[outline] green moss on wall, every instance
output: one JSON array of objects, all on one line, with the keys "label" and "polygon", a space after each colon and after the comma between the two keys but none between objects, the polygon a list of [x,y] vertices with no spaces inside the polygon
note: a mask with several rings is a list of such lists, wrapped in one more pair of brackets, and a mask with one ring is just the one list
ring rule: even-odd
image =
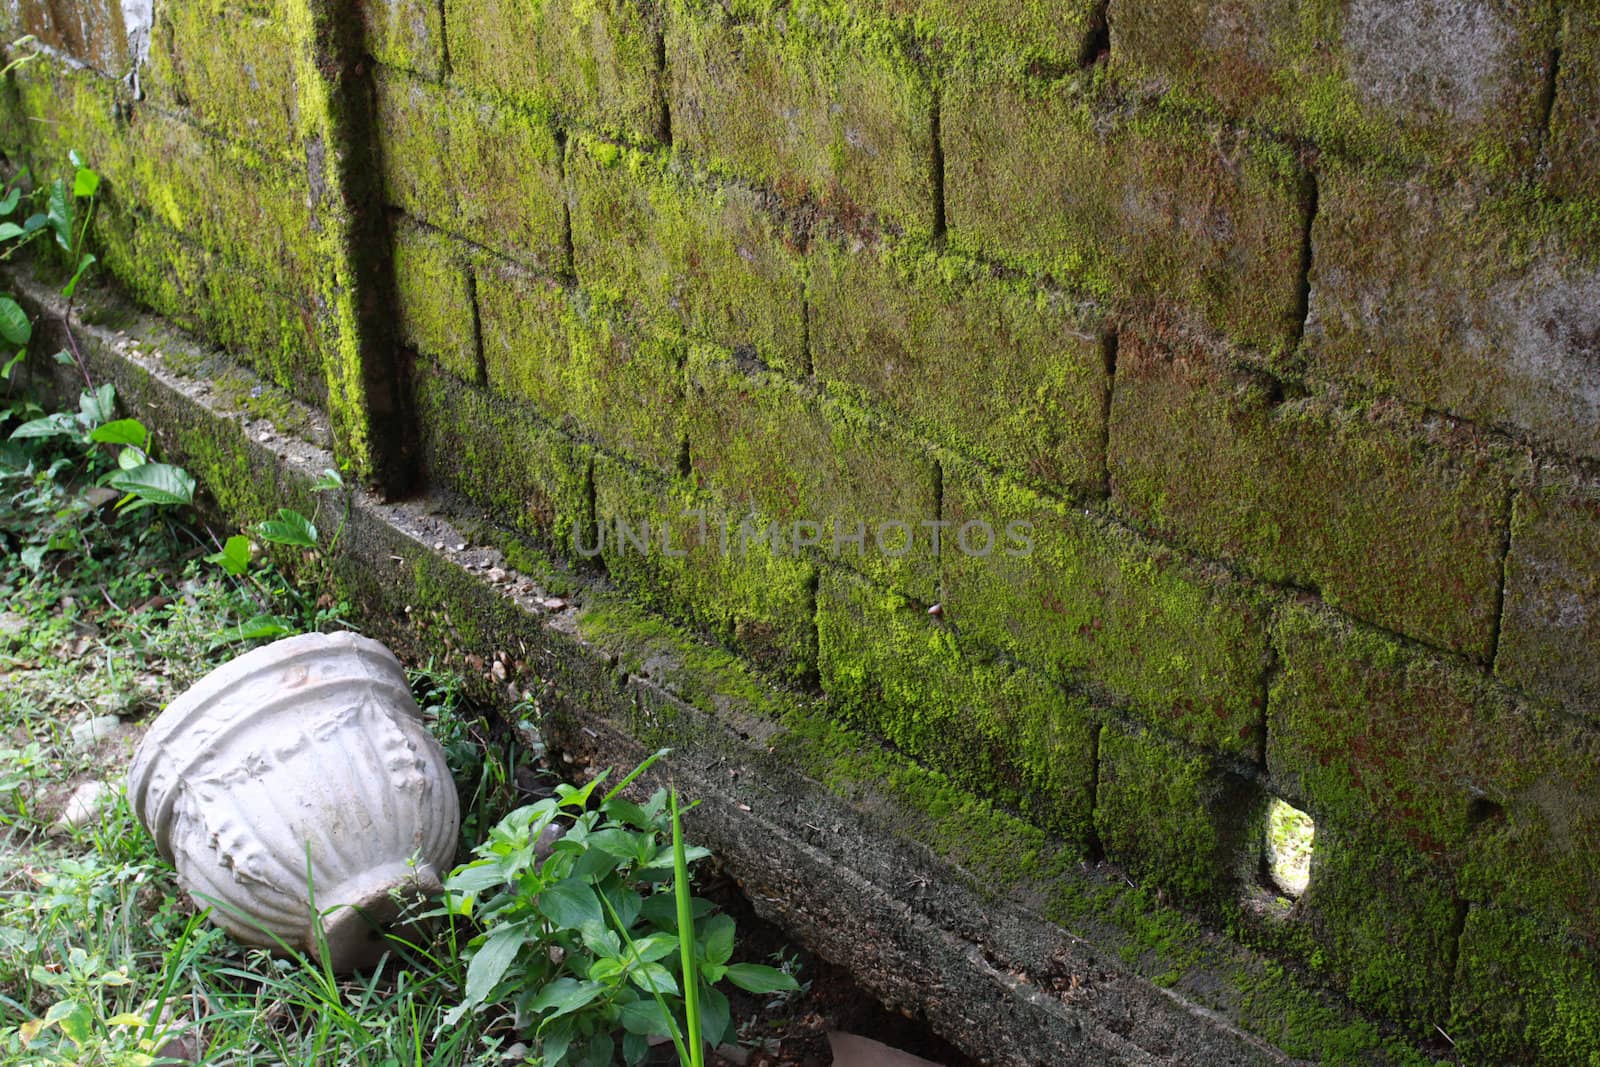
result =
[{"label": "green moss on wall", "polygon": [[427,223],[518,260],[557,272],[566,266],[565,231],[560,154],[552,125],[545,113],[508,106],[450,88],[438,86],[399,71],[380,69],[376,78],[376,118],[388,201]]},{"label": "green moss on wall", "polygon": [[1266,663],[1266,612],[1253,594],[1228,576],[1206,570],[1101,521],[1082,509],[1068,507],[965,463],[944,464],[943,517],[957,535],[967,523],[984,524],[997,532],[993,550],[986,553],[955,551],[942,555],[942,598],[947,617],[967,633],[1076,684],[1090,687],[1114,703],[1130,705],[1148,722],[1196,744],[1253,757],[1260,743],[1262,684]]},{"label": "green moss on wall", "polygon": [[1102,488],[1105,408],[1110,387],[1105,348],[1095,309],[1079,306],[1061,294],[1002,277],[972,260],[944,254],[919,242],[876,244],[841,238],[815,240],[810,259],[810,339],[817,378],[906,419],[928,437],[1001,467],[1020,478],[1045,487],[1087,492]]},{"label": "green moss on wall", "polygon": [[681,481],[648,475],[606,456],[596,461],[594,482],[597,535],[584,544],[586,554],[598,553],[613,581],[648,605],[694,623],[777,676],[801,682],[816,676],[816,652],[813,595],[816,573],[813,563],[773,544],[765,519],[726,503],[714,493],[698,491]]},{"label": "green moss on wall", "polygon": [[816,21],[801,8],[744,21],[731,18],[722,7],[690,0],[672,0],[665,40],[674,144],[716,170],[760,182],[787,195],[807,193],[840,215],[877,215],[913,232],[937,232],[932,81],[928,73],[890,34],[866,32],[850,23]]},{"label": "green moss on wall", "polygon": [[805,372],[804,263],[798,242],[772,211],[768,199],[747,189],[695,181],[658,157],[589,138],[575,138],[568,148],[568,174],[572,189],[572,231],[575,271],[586,291],[621,306],[657,329],[683,328],[695,336],[730,347],[753,347],[769,364],[798,373]]},{"label": "green moss on wall", "polygon": [[1327,396],[1284,397],[1282,383],[1229,366],[1227,351],[1126,330],[1120,337],[1116,395],[1111,414],[1109,470],[1114,504],[1122,513],[1167,541],[1241,564],[1252,573],[1276,583],[1315,589],[1329,602],[1361,618],[1485,661],[1491,656],[1498,613],[1509,466],[1470,437],[1410,420],[1395,404],[1361,411],[1339,406]]},{"label": "green moss on wall", "polygon": [[1067,841],[1087,849],[1093,800],[1096,715],[1085,700],[1068,694],[1034,672],[1002,662],[992,654],[965,649],[954,630],[937,622],[921,607],[835,568],[824,570],[817,596],[818,637],[822,686],[855,723],[909,755],[949,774],[974,794],[994,798]]}]

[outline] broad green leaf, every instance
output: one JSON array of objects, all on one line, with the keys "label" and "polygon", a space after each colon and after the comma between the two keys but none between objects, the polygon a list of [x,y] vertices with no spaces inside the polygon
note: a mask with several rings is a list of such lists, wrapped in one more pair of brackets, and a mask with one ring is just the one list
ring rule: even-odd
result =
[{"label": "broad green leaf", "polygon": [[615,1043],[610,1034],[602,1030],[596,1032],[590,1039],[579,1062],[584,1067],[610,1067],[614,1061]]},{"label": "broad green leaf", "polygon": [[473,956],[467,968],[466,985],[466,1002],[470,1005],[485,1003],[514,961],[524,941],[522,928],[515,926],[496,928]]},{"label": "broad green leaf", "polygon": [[229,575],[240,576],[247,572],[252,556],[252,541],[243,535],[234,535],[227,540],[221,551],[207,556],[206,561],[220,565]]},{"label": "broad green leaf", "polygon": [[638,893],[621,884],[601,891],[610,905],[613,920],[624,929],[631,930],[638,918],[643,899]]},{"label": "broad green leaf", "polygon": [[47,547],[43,545],[30,545],[22,549],[20,553],[21,562],[32,572],[37,573],[42,565],[43,559],[47,551]]},{"label": "broad green leaf", "polygon": [[7,362],[0,369],[0,378],[7,381],[11,380],[14,370],[26,358],[26,350],[22,349],[15,352]]},{"label": "broad green leaf", "polygon": [[91,169],[80,165],[75,173],[73,193],[75,197],[89,197],[95,195],[99,188],[101,179],[98,173]]},{"label": "broad green leaf", "polygon": [[148,461],[148,457],[140,448],[128,447],[120,451],[117,458],[119,470],[129,471]]},{"label": "broad green leaf", "polygon": [[0,200],[0,217],[6,216],[12,213],[18,205],[21,195],[21,186],[13,186]]},{"label": "broad green leaf", "polygon": [[[660,892],[647,897],[642,904],[640,914],[658,928],[675,933],[677,929],[676,904],[672,892]],[[692,901],[693,913],[696,921],[712,912],[715,906],[712,902],[703,898],[695,897]]]},{"label": "broad green leaf", "polygon": [[0,223],[0,241],[10,240],[24,235],[26,231],[20,226],[11,222]]},{"label": "broad green leaf", "polygon": [[337,470],[329,468],[324,470],[321,475],[311,486],[311,491],[318,492],[343,488],[344,484],[342,477]]},{"label": "broad green leaf", "polygon": [[530,1012],[540,1014],[551,1012],[550,1019],[558,1018],[578,1010],[593,1001],[606,990],[600,982],[582,981],[569,977],[561,977],[545,985],[538,995],[527,1007]]},{"label": "broad green leaf", "polygon": [[634,984],[647,993],[659,993],[663,995],[678,995],[679,991],[677,982],[672,973],[659,963],[646,963],[630,972],[629,977]]},{"label": "broad green leaf", "polygon": [[44,1020],[47,1025],[56,1025],[65,1036],[81,1049],[92,1035],[93,1025],[93,1016],[88,1006],[73,1000],[66,1000],[54,1004],[48,1011]]},{"label": "broad green leaf", "polygon": [[11,439],[41,438],[76,434],[79,428],[76,417],[66,412],[60,412],[32,420],[21,425],[10,435]]},{"label": "broad green leaf", "polygon": [[93,428],[112,420],[115,412],[115,389],[112,384],[106,383],[93,390],[85,390],[80,395],[80,408],[78,420],[85,428]]},{"label": "broad green leaf", "polygon": [[649,1043],[646,1035],[629,1032],[624,1034],[622,1043],[624,1060],[628,1067],[636,1067],[643,1062],[649,1051]]},{"label": "broad green leaf", "polygon": [[466,893],[477,893],[499,885],[504,881],[504,877],[495,864],[484,861],[477,861],[458,868],[444,881],[445,888],[453,892]]},{"label": "broad green leaf", "polygon": [[654,998],[646,996],[623,1006],[619,1012],[619,1022],[628,1033],[646,1036],[662,1036],[670,1033],[669,1016],[662,1003]]},{"label": "broad green leaf", "polygon": [[24,234],[31,234],[43,229],[47,226],[49,221],[47,216],[42,213],[37,213],[25,219],[24,226]]},{"label": "broad green leaf", "polygon": [[[656,869],[673,869],[675,857],[673,848],[669,845],[661,848],[649,862],[639,866],[641,871]],[[707,849],[700,846],[687,846],[684,850],[685,863],[690,864],[709,857],[712,853]]]},{"label": "broad green leaf", "polygon": [[300,512],[287,508],[280,508],[277,519],[262,521],[256,528],[257,534],[270,543],[309,549],[316,549],[318,532],[313,523]]},{"label": "broad green leaf", "polygon": [[257,614],[239,625],[240,639],[247,640],[278,637],[296,633],[295,628],[281,616],[266,614]]},{"label": "broad green leaf", "polygon": [[729,1029],[731,1018],[731,1010],[727,997],[720,991],[703,984],[699,990],[699,999],[698,1004],[702,1039],[714,1046],[722,1043]]},{"label": "broad green leaf", "polygon": [[596,983],[607,984],[625,972],[626,966],[620,958],[608,957],[595,960],[590,967],[586,976],[588,980]]},{"label": "broad green leaf", "polygon": [[678,950],[678,940],[675,935],[666,933],[655,933],[634,942],[633,946],[625,955],[626,959],[633,960],[636,952],[639,960],[643,962],[653,962],[664,958]]},{"label": "broad green leaf", "polygon": [[559,929],[580,929],[586,924],[604,924],[604,917],[602,909],[593,887],[581,879],[569,878],[547,888],[538,895],[538,903],[541,913]]},{"label": "broad green leaf", "polygon": [[160,505],[177,505],[191,503],[196,485],[194,478],[181,468],[164,463],[145,463],[130,470],[118,471],[109,478],[107,484],[146,503]]},{"label": "broad green leaf", "polygon": [[772,993],[794,991],[799,988],[794,977],[776,968],[759,964],[739,963],[729,967],[726,976],[727,980],[740,988],[752,993],[760,995]]},{"label": "broad green leaf", "polygon": [[607,815],[613,819],[642,831],[651,831],[657,829],[647,813],[639,805],[618,796],[606,802],[604,808]]},{"label": "broad green leaf", "polygon": [[0,338],[12,346],[20,347],[27,344],[32,334],[32,327],[26,312],[10,297],[0,296]]},{"label": "broad green leaf", "polygon": [[730,915],[716,915],[706,922],[702,935],[705,961],[714,964],[724,964],[732,957],[735,938],[735,923]]},{"label": "broad green leaf", "polygon": [[[617,959],[623,956],[621,939],[616,932],[596,924],[585,924],[580,930],[580,936],[585,946],[598,957]],[[592,976],[599,980],[599,976]]]},{"label": "broad green leaf", "polygon": [[144,450],[148,444],[149,434],[147,429],[138,419],[119,419],[98,426],[90,432],[89,438],[91,442],[119,445],[131,445]]},{"label": "broad green leaf", "polygon": [[574,1020],[570,1017],[558,1017],[541,1035],[541,1056],[539,1062],[550,1067],[558,1067],[563,1063],[574,1036]]}]

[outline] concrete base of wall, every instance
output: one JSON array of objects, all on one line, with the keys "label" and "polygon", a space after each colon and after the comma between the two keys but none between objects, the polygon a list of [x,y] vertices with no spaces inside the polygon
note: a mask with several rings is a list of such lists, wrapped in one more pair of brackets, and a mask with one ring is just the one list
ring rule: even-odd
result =
[{"label": "concrete base of wall", "polygon": [[[768,684],[739,661],[631,604],[603,580],[523,550],[514,572],[499,551],[473,543],[474,516],[431,497],[388,503],[356,490],[333,567],[339,590],[353,598],[361,628],[413,661],[446,661],[505,707],[527,693],[536,727],[553,749],[596,766],[628,766],[658,746],[674,750],[652,774],[701,802],[690,818],[690,834],[715,852],[762,913],[810,949],[849,968],[888,1004],[925,1017],[938,1032],[985,1062],[1000,1064],[1276,1064],[1336,1054],[1383,1063],[1409,1052],[1287,969],[1202,929],[1107,866],[1063,860],[1037,832],[873,741],[832,724],[814,700]],[[252,522],[280,506],[311,508],[310,484],[334,458],[316,442],[329,440],[321,417],[300,407],[274,426],[232,409],[216,385],[218,359],[164,324],[95,293],[72,327],[90,375],[116,384],[123,408],[155,429],[163,456],[188,466],[213,497],[205,503],[234,523]],[[39,316],[40,354],[66,347],[61,304],[51,290],[22,277],[4,280]],[[83,382],[39,358],[32,373],[60,375],[57,388],[74,395]]]}]

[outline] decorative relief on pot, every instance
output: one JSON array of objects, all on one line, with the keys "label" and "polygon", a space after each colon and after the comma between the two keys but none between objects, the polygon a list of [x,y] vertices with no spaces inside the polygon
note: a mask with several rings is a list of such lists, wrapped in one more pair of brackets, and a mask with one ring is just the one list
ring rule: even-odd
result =
[{"label": "decorative relief on pot", "polygon": [[441,891],[440,877],[453,860],[459,826],[458,800],[440,746],[426,731],[400,664],[384,646],[356,634],[307,634],[266,645],[215,670],[168,706],[148,733],[129,770],[129,801],[194,900],[211,909],[212,920],[245,943],[272,948],[295,947],[327,958],[340,971],[371,965],[385,949],[384,931],[404,922],[411,904]]}]

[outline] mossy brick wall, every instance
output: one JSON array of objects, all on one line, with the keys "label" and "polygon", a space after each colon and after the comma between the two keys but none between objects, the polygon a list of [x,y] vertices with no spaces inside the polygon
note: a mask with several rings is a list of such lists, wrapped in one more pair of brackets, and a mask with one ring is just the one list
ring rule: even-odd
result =
[{"label": "mossy brick wall", "polygon": [[[409,479],[484,507],[492,538],[566,552],[912,759],[1204,915],[1214,927],[1294,962],[1367,1013],[1425,1039],[1443,1030],[1465,1062],[1600,1063],[1600,225],[1600,16],[1587,0],[791,0],[307,0],[237,4],[166,0],[142,30],[115,4],[10,0],[0,17],[53,50],[6,82],[4,152],[46,175],[75,147],[107,174],[98,242],[109,268],[136,297],[241,354],[269,377],[331,408],[351,464],[394,487]],[[1285,797],[1317,820],[1311,886],[1290,908],[1262,891],[1259,820],[1267,797]],[[885,521],[939,524],[946,542],[880,554],[784,546],[796,526]],[[1030,553],[961,551],[965,522],[1027,523]],[[655,530],[652,552],[601,537],[619,519]],[[748,552],[729,552],[716,531],[744,522],[754,532]]]}]

